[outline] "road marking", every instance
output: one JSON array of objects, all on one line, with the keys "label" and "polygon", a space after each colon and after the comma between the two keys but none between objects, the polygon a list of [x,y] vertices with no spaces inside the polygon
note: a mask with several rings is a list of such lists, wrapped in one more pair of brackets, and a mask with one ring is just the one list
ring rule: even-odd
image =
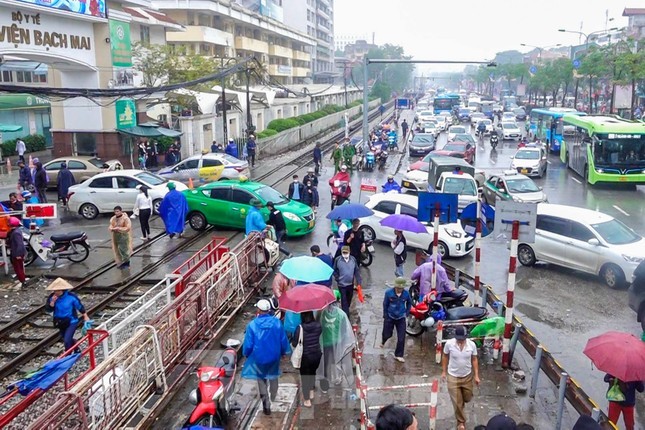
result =
[{"label": "road marking", "polygon": [[626,216],[630,216],[630,214],[623,210],[623,209],[616,205],[613,205],[613,208],[620,212]]},{"label": "road marking", "polygon": [[582,184],[582,182],[576,178],[574,177],[571,178],[571,179],[579,184]]},{"label": "road marking", "polygon": [[547,160],[548,165],[549,164],[551,164],[553,163],[549,160]]}]

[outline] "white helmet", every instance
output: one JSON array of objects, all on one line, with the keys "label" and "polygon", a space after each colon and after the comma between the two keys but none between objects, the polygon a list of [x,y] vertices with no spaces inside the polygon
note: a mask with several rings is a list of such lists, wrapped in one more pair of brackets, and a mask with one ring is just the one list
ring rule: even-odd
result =
[{"label": "white helmet", "polygon": [[344,163],[341,167],[341,170],[347,170],[347,167]]},{"label": "white helmet", "polygon": [[258,301],[255,306],[261,311],[263,312],[267,312],[269,311],[271,307],[271,303],[268,301],[270,300],[262,299]]}]

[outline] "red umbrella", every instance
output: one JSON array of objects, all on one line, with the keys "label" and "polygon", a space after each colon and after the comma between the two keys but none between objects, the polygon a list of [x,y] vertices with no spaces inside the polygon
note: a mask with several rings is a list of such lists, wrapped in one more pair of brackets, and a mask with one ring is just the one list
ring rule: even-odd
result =
[{"label": "red umbrella", "polygon": [[610,374],[624,382],[641,381],[645,380],[645,343],[631,334],[619,332],[611,331],[596,337],[589,339],[583,353],[590,358],[596,367],[600,370]]},{"label": "red umbrella", "polygon": [[279,304],[281,309],[299,313],[310,311],[315,311],[323,309],[328,305],[336,301],[333,290],[325,286],[314,284],[306,284],[301,286],[297,286],[285,292],[279,299]]}]

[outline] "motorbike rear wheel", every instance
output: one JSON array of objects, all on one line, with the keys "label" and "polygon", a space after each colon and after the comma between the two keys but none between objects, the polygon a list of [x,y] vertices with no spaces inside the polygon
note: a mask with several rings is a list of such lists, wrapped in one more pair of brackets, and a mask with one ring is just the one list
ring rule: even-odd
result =
[{"label": "motorbike rear wheel", "polygon": [[420,335],[424,332],[425,328],[421,325],[421,321],[416,318],[413,315],[409,314],[406,319],[406,333],[411,336],[416,337]]},{"label": "motorbike rear wheel", "polygon": [[361,253],[360,263],[361,266],[365,267],[369,267],[372,263],[373,262],[373,258],[372,254],[368,251]]},{"label": "motorbike rear wheel", "polygon": [[89,255],[89,248],[86,244],[83,243],[73,244],[77,252],[66,257],[72,262],[79,263],[87,259]]},{"label": "motorbike rear wheel", "polygon": [[27,266],[31,265],[35,260],[36,260],[37,256],[34,250],[26,243],[25,244],[26,250],[26,254],[24,258],[24,265]]}]

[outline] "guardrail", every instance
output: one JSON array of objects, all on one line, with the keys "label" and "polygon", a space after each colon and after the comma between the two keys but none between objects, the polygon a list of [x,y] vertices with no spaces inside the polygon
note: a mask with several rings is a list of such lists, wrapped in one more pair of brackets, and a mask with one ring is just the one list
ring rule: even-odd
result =
[{"label": "guardrail", "polygon": [[[560,386],[561,375],[566,372],[549,351],[539,342],[537,338],[517,316],[513,316],[513,325],[516,327],[521,324],[522,328],[519,335],[519,342],[531,357],[535,358],[538,347],[542,350],[540,364],[540,368],[556,386]],[[600,424],[606,429],[618,430],[616,426],[609,421],[607,416],[600,410],[600,406],[589,396],[573,378],[569,377],[566,386],[565,397],[574,409],[581,415],[598,416]],[[474,291],[474,278],[449,265],[444,263],[447,274],[452,281],[458,280],[455,283]],[[495,293],[490,285],[481,283],[481,289],[485,302],[492,307],[502,306],[506,313],[506,308],[501,299]]]},{"label": "guardrail", "polygon": [[177,287],[174,295],[179,296],[189,282],[193,282],[201,276],[208,270],[215,265],[225,252],[229,251],[228,247],[223,245],[227,239],[223,237],[214,236],[208,244],[198,251],[189,259],[171,273],[182,276],[182,281]]},{"label": "guardrail", "polygon": [[258,285],[267,274],[260,271],[257,262],[264,247],[260,235],[252,234],[226,254],[195,281],[188,284],[182,294],[164,308],[145,325],[140,326],[129,340],[117,349],[78,384],[60,395],[57,401],[29,427],[34,429],[65,428],[98,429],[110,429],[122,427],[145,427],[168,402],[173,393],[173,388],[182,382],[202,354],[230,323],[235,315],[256,292]]}]

